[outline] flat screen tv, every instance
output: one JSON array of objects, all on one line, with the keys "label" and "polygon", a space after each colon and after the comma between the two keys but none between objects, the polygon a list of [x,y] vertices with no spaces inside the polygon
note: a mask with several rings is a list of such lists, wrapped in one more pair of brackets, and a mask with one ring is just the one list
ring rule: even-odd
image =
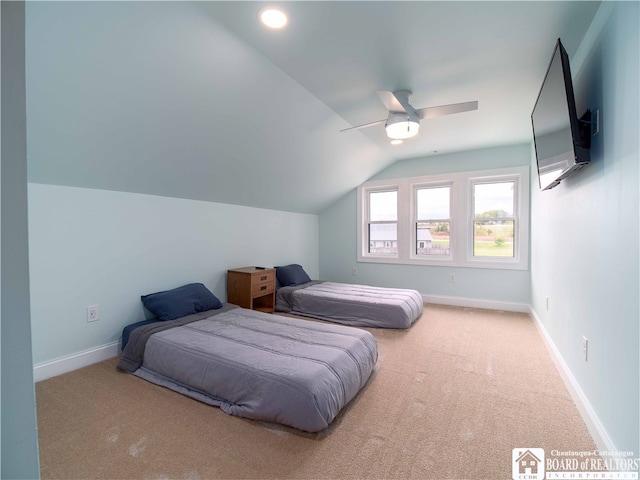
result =
[{"label": "flat screen tv", "polygon": [[541,190],[548,190],[558,185],[561,181],[590,163],[591,114],[589,110],[579,119],[577,115],[568,55],[559,38],[558,39],[538,97],[531,115],[539,181]]}]

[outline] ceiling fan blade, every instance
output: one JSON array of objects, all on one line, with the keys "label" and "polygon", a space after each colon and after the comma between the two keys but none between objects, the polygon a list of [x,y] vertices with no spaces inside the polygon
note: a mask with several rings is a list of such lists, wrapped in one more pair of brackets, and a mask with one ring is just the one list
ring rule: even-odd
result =
[{"label": "ceiling fan blade", "polygon": [[380,124],[386,122],[386,119],[381,119],[383,120],[379,120],[372,122],[356,126],[355,126],[340,130],[340,132],[364,128]]},{"label": "ceiling fan blade", "polygon": [[478,109],[478,101],[471,101],[473,102],[468,102],[424,108],[415,111],[420,119],[425,119],[469,111],[476,110]]},{"label": "ceiling fan blade", "polygon": [[378,91],[377,93],[380,99],[383,103],[389,112],[406,112],[405,108],[396,97],[393,92],[385,91]]}]

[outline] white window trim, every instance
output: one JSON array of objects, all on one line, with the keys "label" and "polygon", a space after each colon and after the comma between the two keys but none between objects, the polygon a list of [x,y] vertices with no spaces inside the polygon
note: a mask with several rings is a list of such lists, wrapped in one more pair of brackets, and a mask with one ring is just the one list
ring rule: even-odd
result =
[{"label": "white window trim", "polygon": [[[358,254],[358,258],[376,259],[376,261],[384,263],[399,263],[399,254],[385,253],[381,253],[373,254],[369,253],[369,240],[366,233],[370,214],[368,201],[369,193],[395,191],[399,194],[397,202],[398,208],[397,216],[398,232],[402,229],[400,210],[400,193],[398,185],[394,183],[382,182],[383,183],[373,182],[366,187],[362,186],[357,190],[358,200],[357,218],[359,219],[359,227],[357,231]],[[400,243],[400,238],[398,238],[398,252],[400,252],[402,247]]]},{"label": "white window trim", "polygon": [[[529,166],[467,172],[458,172],[450,174],[374,181],[363,184],[357,190],[357,261],[362,262],[460,267],[527,270],[529,261]],[[516,189],[514,212],[516,219],[514,235],[515,246],[514,257],[473,257],[473,184],[490,182],[515,181]],[[416,189],[425,186],[451,186],[450,221],[450,256],[419,257],[413,253],[412,246],[415,242],[415,233],[412,226],[416,216],[414,198]],[[368,253],[368,239],[365,230],[368,218],[367,209],[368,192],[389,190],[398,189],[398,254],[393,256]]]},{"label": "white window trim", "polygon": [[[453,207],[454,203],[453,199],[454,191],[453,182],[450,180],[445,180],[437,179],[425,182],[421,181],[416,182],[409,178],[410,192],[409,224],[410,228],[409,253],[409,259],[411,263],[422,263],[426,262],[436,264],[453,261],[454,236],[452,232],[454,228],[453,215]],[[450,200],[449,204],[450,208],[449,216],[450,242],[450,254],[446,256],[429,256],[431,257],[420,256],[415,253],[414,245],[416,244],[416,230],[413,226],[417,220],[416,203],[416,191],[421,188],[436,188],[439,187],[450,187]]]}]

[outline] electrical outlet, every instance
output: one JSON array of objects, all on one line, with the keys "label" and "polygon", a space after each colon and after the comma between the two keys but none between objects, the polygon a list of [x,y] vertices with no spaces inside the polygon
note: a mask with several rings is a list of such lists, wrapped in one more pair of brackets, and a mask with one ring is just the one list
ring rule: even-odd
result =
[{"label": "electrical outlet", "polygon": [[449,276],[449,283],[454,284],[456,283],[456,276],[452,274],[450,275]]},{"label": "electrical outlet", "polygon": [[94,322],[99,320],[100,318],[99,311],[99,307],[98,305],[94,305],[92,306],[88,306],[87,309],[87,322]]},{"label": "electrical outlet", "polygon": [[582,336],[582,356],[585,362],[588,358],[588,339],[584,336]]},{"label": "electrical outlet", "polygon": [[358,275],[358,271],[357,268],[353,267],[352,270],[352,276],[356,276]]}]

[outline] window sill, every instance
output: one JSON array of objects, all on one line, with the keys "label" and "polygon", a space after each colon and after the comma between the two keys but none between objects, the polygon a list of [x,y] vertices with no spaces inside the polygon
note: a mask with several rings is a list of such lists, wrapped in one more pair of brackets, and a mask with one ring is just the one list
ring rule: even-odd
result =
[{"label": "window sill", "polygon": [[359,256],[357,260],[360,263],[371,263],[426,266],[469,268],[497,269],[512,270],[528,270],[528,264],[514,260],[509,260],[497,261],[493,259],[477,259],[469,260],[464,262],[456,261],[450,258],[444,259],[406,259],[382,257]]}]

